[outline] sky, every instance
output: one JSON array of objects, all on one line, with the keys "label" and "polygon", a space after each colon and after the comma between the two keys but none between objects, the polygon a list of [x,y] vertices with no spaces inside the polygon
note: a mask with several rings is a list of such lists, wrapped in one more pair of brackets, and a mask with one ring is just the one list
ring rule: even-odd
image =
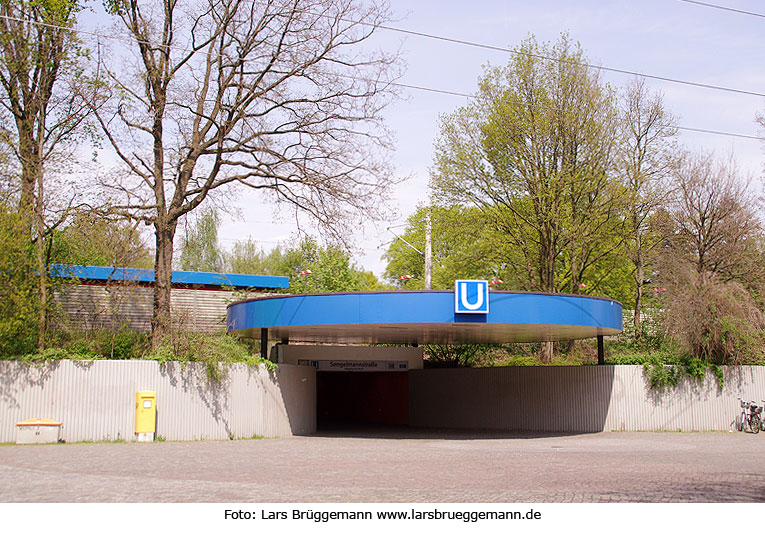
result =
[{"label": "sky", "polygon": [[[391,0],[392,27],[510,49],[532,35],[539,41],[555,42],[564,31],[581,44],[590,63],[644,74],[765,93],[765,18],[715,9],[679,0],[470,0]],[[354,262],[380,276],[386,265],[380,258],[394,236],[387,228],[400,232],[408,216],[425,200],[439,117],[469,103],[466,97],[407,89],[384,113],[388,126],[397,134],[392,159],[397,175],[410,178],[394,190],[391,219],[366,226],[355,234]],[[381,29],[369,44],[387,50],[400,49],[407,68],[399,83],[461,93],[473,94],[485,65],[504,65],[510,54]],[[646,86],[662,92],[666,108],[676,115],[681,126],[756,136],[759,132],[754,120],[757,112],[765,112],[765,98],[649,79]],[[246,191],[239,199],[239,214],[225,217],[219,234],[222,246],[230,248],[235,241],[251,238],[267,251],[295,234],[294,220],[275,222],[271,207]],[[759,140],[682,131],[679,142],[691,150],[713,150],[722,155],[734,155],[744,172],[760,179],[765,149]],[[708,0],[733,9],[765,13],[765,4],[750,0]],[[603,79],[617,89],[631,81],[631,75],[603,72]]]}]

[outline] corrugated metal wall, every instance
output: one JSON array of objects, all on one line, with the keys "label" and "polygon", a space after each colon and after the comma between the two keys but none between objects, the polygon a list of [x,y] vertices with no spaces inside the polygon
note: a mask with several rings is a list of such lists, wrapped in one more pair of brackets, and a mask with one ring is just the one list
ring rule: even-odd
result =
[{"label": "corrugated metal wall", "polygon": [[[60,323],[74,329],[123,327],[145,331],[150,331],[153,299],[153,288],[127,285],[100,286],[96,285],[73,285],[64,287],[56,292],[56,300],[60,308]],[[173,321],[176,326],[185,329],[208,332],[225,330],[226,307],[229,303],[244,298],[241,292],[174,288],[170,291]]]},{"label": "corrugated metal wall", "polygon": [[[316,431],[316,376],[314,367],[280,364],[276,374],[242,364],[231,366],[227,376],[220,384],[210,384],[202,364],[160,366],[154,361],[103,361],[83,362],[61,361],[39,366],[0,360],[0,442],[16,441],[16,421],[39,417],[63,421],[62,437],[67,441],[133,439],[135,391],[148,390],[157,392],[157,433],[169,440],[222,439],[232,437],[303,435]],[[687,380],[675,388],[660,393],[649,388],[641,366],[586,366],[582,367],[518,367],[475,369],[409,370],[409,425],[422,427],[577,432],[662,430],[703,431],[732,429],[740,409],[737,397],[753,400],[765,399],[765,367],[725,367],[725,386],[720,390],[711,375],[703,383]]]},{"label": "corrugated metal wall", "polygon": [[472,369],[415,370],[409,372],[410,425],[428,427],[575,432],[665,430],[700,431],[733,429],[736,416],[741,412],[737,397],[758,401],[765,398],[765,367],[724,367],[725,385],[721,390],[711,375],[702,383],[687,379],[676,388],[659,392],[649,388],[641,366],[586,366],[581,367],[519,367]]},{"label": "corrugated metal wall", "polygon": [[144,390],[155,391],[157,396],[157,434],[169,440],[224,439],[257,435],[270,437],[308,434],[316,431],[316,405],[315,370],[311,367],[281,364],[276,372],[270,373],[263,367],[249,367],[242,364],[230,365],[225,379],[218,383],[208,381],[204,365],[191,363],[182,368],[177,362],[161,366],[155,361],[100,361],[80,362],[62,360],[40,366],[0,360],[0,442],[11,442],[16,440],[16,422],[31,418],[49,418],[63,423],[62,438],[67,441],[134,439],[135,392]]}]

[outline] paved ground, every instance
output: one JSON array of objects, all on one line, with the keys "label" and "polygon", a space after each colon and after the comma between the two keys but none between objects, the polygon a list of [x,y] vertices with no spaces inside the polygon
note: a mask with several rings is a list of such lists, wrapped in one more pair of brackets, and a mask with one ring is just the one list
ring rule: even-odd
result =
[{"label": "paved ground", "polygon": [[765,502],[765,436],[737,433],[607,433],[563,436],[366,429],[360,433],[329,432],[310,437],[219,442],[187,442],[0,446],[0,502]]}]

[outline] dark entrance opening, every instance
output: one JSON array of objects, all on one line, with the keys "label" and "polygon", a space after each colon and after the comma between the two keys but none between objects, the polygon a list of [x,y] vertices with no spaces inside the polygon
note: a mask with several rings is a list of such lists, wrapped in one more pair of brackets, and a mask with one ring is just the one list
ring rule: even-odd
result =
[{"label": "dark entrance opening", "polygon": [[316,375],[317,407],[317,428],[322,429],[369,424],[408,425],[408,372],[380,372],[318,371]]}]

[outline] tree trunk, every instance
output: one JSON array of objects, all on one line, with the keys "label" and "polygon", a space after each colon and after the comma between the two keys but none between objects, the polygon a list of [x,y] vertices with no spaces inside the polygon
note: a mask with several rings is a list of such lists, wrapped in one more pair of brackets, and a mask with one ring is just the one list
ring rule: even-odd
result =
[{"label": "tree trunk", "polygon": [[554,353],[554,342],[550,341],[542,341],[540,345],[540,350],[539,355],[540,361],[544,364],[548,364],[552,361]]},{"label": "tree trunk", "polygon": [[155,239],[156,237],[154,300],[152,320],[152,345],[157,348],[170,334],[172,324],[171,315],[171,285],[174,236],[176,227],[176,221],[168,223],[163,219],[158,219],[155,223]]},{"label": "tree trunk", "polygon": [[[40,156],[42,152],[42,144],[45,137],[44,127],[45,123],[45,117],[43,113],[38,123],[37,140],[32,144],[31,157],[24,165],[24,172],[31,175],[31,185],[32,189],[30,202],[34,202],[36,238],[37,267],[39,275],[39,296],[40,300],[39,311],[38,338],[38,347],[40,351],[44,350],[46,345],[48,325],[48,287],[47,264],[44,246],[45,242],[46,228],[44,216],[45,199],[44,194],[44,170]],[[37,194],[35,199],[34,190],[36,183]]]},{"label": "tree trunk", "polygon": [[25,215],[28,235],[32,239],[32,229],[36,223],[38,207],[35,196],[35,190],[38,184],[41,165],[36,143],[32,132],[32,127],[27,120],[17,120],[17,128],[19,132],[19,155],[22,166],[21,173],[21,187],[19,201],[19,212]]},{"label": "tree trunk", "polygon": [[[543,234],[541,241],[541,255],[542,259],[541,280],[541,290],[550,293],[555,293],[555,251],[549,229]],[[539,358],[543,364],[547,364],[551,363],[554,353],[554,342],[550,341],[542,341],[540,347]]]},{"label": "tree trunk", "polygon": [[[39,275],[39,308],[38,341],[37,346],[40,351],[44,350],[46,345],[48,318],[48,286],[47,267],[45,259],[44,244],[44,225],[39,207],[38,206],[37,217],[37,234],[36,245],[37,267]],[[41,189],[38,193],[38,197],[41,196]]]}]

